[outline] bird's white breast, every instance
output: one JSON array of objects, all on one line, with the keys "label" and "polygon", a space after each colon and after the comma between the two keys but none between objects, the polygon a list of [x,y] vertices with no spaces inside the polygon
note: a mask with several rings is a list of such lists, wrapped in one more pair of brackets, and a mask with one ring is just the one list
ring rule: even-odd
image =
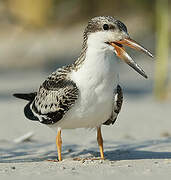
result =
[{"label": "bird's white breast", "polygon": [[117,61],[112,51],[101,48],[95,48],[91,47],[87,49],[86,58],[83,63],[83,64],[77,71],[73,71],[70,75],[70,77],[76,84],[80,92],[79,97],[75,104],[65,115],[62,120],[60,120],[57,126],[63,128],[81,128],[85,127],[90,128],[96,127],[100,125],[107,120],[110,116],[112,111],[113,95],[113,90],[117,83]]}]

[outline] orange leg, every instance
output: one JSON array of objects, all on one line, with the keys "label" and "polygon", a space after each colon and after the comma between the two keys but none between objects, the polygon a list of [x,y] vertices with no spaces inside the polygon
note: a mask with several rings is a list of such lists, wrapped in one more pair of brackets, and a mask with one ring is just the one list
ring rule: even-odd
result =
[{"label": "orange leg", "polygon": [[104,159],[103,144],[103,140],[101,132],[101,127],[98,127],[97,130],[97,141],[99,146],[101,159]]},{"label": "orange leg", "polygon": [[61,133],[61,129],[59,129],[56,137],[56,142],[58,154],[58,160],[61,161],[62,161],[61,153],[62,145]]}]

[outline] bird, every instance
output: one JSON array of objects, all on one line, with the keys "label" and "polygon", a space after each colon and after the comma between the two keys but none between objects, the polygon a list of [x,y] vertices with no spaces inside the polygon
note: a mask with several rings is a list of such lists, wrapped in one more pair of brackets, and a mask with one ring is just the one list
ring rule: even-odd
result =
[{"label": "bird", "polygon": [[62,139],[61,135],[62,129],[88,128],[97,129],[97,140],[99,147],[100,155],[100,159],[104,159],[103,139],[101,129],[102,125],[110,125],[114,124],[121,109],[123,101],[123,94],[122,89],[119,83],[119,75],[118,64],[120,59],[127,64],[145,78],[147,78],[146,74],[140,66],[129,56],[124,47],[125,46],[141,51],[153,58],[153,54],[148,50],[131,38],[128,32],[126,25],[119,20],[109,16],[98,16],[90,19],[83,33],[83,42],[81,52],[78,58],[72,63],[59,68],[46,78],[44,82],[40,86],[36,92],[27,93],[17,93],[12,95],[18,98],[23,99],[28,101],[27,105],[24,108],[24,115],[30,120],[39,122],[48,126],[57,132],[56,141],[58,156],[58,161],[62,161],[61,150],[62,152]]}]

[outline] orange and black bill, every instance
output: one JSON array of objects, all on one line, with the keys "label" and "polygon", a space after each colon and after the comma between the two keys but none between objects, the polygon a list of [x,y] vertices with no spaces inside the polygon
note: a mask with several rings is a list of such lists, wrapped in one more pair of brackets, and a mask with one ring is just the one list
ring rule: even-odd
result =
[{"label": "orange and black bill", "polygon": [[147,76],[140,66],[128,55],[123,46],[124,45],[132,48],[143,52],[147,54],[149,56],[153,58],[154,57],[151,52],[139,44],[135,41],[129,38],[125,38],[125,39],[115,42],[110,42],[110,46],[111,44],[115,49],[116,54],[119,58],[123,60],[130,66],[145,78],[147,78]]}]

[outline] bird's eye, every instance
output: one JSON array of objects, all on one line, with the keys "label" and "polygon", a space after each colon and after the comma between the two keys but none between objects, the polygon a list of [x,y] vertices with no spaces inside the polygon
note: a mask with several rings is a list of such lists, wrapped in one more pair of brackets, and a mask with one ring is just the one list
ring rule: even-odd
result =
[{"label": "bird's eye", "polygon": [[109,30],[109,25],[108,24],[104,24],[103,27],[104,30]]}]

